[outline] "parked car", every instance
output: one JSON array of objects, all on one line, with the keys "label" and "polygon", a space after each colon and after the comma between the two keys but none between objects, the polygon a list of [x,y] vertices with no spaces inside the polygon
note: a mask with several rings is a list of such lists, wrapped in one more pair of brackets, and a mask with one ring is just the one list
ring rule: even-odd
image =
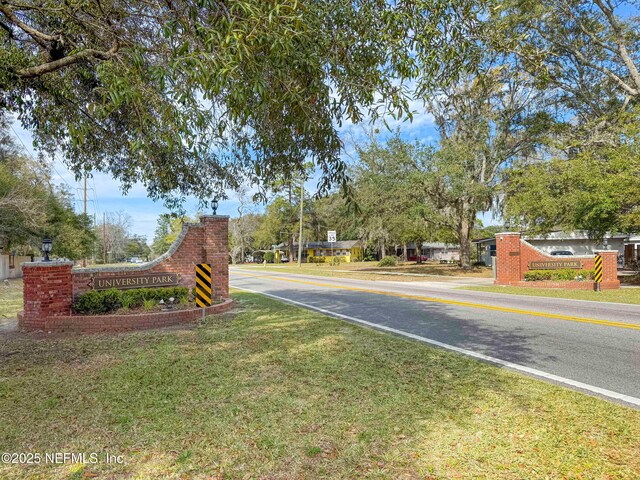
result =
[{"label": "parked car", "polygon": [[289,262],[289,258],[287,256],[283,256],[280,258],[280,262],[283,263],[287,263]]},{"label": "parked car", "polygon": [[570,251],[563,250],[565,251],[554,251],[550,253],[550,255],[555,256],[573,256],[573,253]]}]

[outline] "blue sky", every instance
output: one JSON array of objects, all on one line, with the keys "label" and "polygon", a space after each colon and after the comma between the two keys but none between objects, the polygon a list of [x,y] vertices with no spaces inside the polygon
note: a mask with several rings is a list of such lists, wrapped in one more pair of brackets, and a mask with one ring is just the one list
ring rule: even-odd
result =
[{"label": "blue sky", "polygon": [[[161,201],[155,202],[147,197],[147,193],[143,185],[137,184],[123,195],[118,181],[105,174],[97,173],[87,181],[88,194],[87,211],[90,216],[96,215],[99,224],[104,212],[126,211],[132,218],[132,233],[145,236],[148,242],[152,241],[158,215],[167,212]],[[424,111],[421,102],[417,102],[412,106],[415,113],[413,122],[400,122],[388,119],[389,126],[394,130],[399,127],[404,138],[410,140],[418,140],[428,143],[434,142],[438,135],[434,127],[432,117]],[[55,184],[64,184],[75,194],[75,210],[80,213],[83,207],[82,180],[76,181],[74,175],[66,167],[58,154],[53,164],[52,177]],[[345,145],[343,157],[346,161],[352,161],[355,143],[364,142],[366,138],[366,130],[372,127],[367,123],[356,125],[347,122],[339,130]],[[234,192],[228,192],[229,199],[221,201],[218,208],[218,213],[224,215],[237,216],[239,203]],[[24,145],[28,153],[35,156],[31,134],[22,128],[18,122],[14,122],[12,126],[13,132]],[[188,198],[185,207],[188,214],[197,213],[197,199]],[[316,192],[317,177],[307,182],[306,187],[308,191]],[[390,134],[381,122],[377,127],[383,137]],[[485,224],[494,223],[490,214],[481,216]],[[263,204],[254,205],[253,210],[259,212],[265,208]]]}]

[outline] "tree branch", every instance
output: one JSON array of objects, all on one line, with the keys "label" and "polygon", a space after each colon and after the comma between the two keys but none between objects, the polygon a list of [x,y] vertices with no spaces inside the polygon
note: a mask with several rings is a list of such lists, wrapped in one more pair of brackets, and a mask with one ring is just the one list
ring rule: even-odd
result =
[{"label": "tree branch", "polygon": [[21,29],[35,40],[40,45],[44,48],[49,48],[49,44],[58,41],[57,37],[45,34],[33,28],[19,19],[11,8],[3,1],[0,4],[0,13],[4,14],[6,18]]},{"label": "tree branch", "polygon": [[107,52],[93,49],[87,49],[73,55],[57,60],[18,71],[18,75],[22,78],[34,78],[86,60],[92,58],[96,58],[102,60],[109,60],[119,51],[119,43],[116,41],[110,50],[106,51]]},{"label": "tree branch", "polygon": [[636,87],[636,96],[640,91],[640,73],[629,54],[626,47],[622,33],[622,30],[611,8],[605,6],[601,0],[595,0],[595,2],[605,15],[615,35],[615,40],[619,50],[620,56],[628,69],[631,77]]},{"label": "tree branch", "polygon": [[607,67],[601,66],[589,61],[580,51],[567,45],[561,45],[565,50],[575,56],[586,66],[601,72],[613,80],[628,94],[635,97],[640,94],[640,76],[638,79],[638,88],[634,88],[627,83]]}]

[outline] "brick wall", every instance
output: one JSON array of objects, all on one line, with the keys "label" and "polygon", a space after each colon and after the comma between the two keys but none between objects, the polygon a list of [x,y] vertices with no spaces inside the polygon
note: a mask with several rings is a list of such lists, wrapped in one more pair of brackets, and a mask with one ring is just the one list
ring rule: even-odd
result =
[{"label": "brick wall", "polygon": [[73,262],[33,262],[23,264],[24,284],[24,311],[20,318],[20,327],[26,330],[44,329],[48,318],[69,315],[74,297],[91,289],[92,278],[97,275],[104,277],[148,274],[166,272],[179,274],[179,284],[191,288],[195,286],[195,265],[199,263],[210,263],[212,267],[212,282],[214,299],[227,298],[229,293],[228,278],[228,216],[202,216],[198,224],[186,224],[178,237],[166,253],[151,262],[137,266],[123,267],[72,268]]},{"label": "brick wall", "polygon": [[23,292],[24,302],[24,309],[19,327],[30,330],[38,330],[43,329],[47,318],[70,314],[72,303],[72,270],[73,262],[30,262],[23,265],[24,288]]},{"label": "brick wall", "polygon": [[[50,316],[33,328],[24,328],[28,330],[41,330],[53,333],[101,333],[130,331],[164,327],[196,322],[202,315],[202,309],[177,310],[160,312],[120,315],[116,314],[110,315],[72,315]],[[205,308],[205,314],[210,315],[228,311],[232,306],[232,299],[227,299],[221,303]],[[18,315],[20,324],[24,325],[23,312]]]},{"label": "brick wall", "polygon": [[73,270],[73,296],[91,290],[91,280],[93,276],[98,274],[102,277],[127,275],[126,274],[136,275],[165,272],[181,274],[179,284],[191,288],[195,287],[195,265],[199,263],[210,263],[212,267],[212,281],[215,297],[228,297],[228,216],[202,216],[199,224],[185,224],[181,233],[167,252],[152,262],[138,266],[124,267],[111,267],[77,268]]},{"label": "brick wall", "polygon": [[[533,286],[558,288],[587,288],[589,287],[576,287],[576,282],[566,282],[560,287],[559,282],[524,282],[524,275],[528,270],[529,262],[537,261],[578,260],[583,263],[581,268],[588,269],[594,268],[595,256],[580,256],[560,257],[548,255],[522,239],[520,233],[514,232],[504,232],[496,235],[496,279],[495,284],[502,285]],[[619,288],[620,283],[617,277],[617,251],[613,250],[597,251],[597,253],[603,256],[603,281],[600,288],[606,289]],[[586,285],[592,285],[591,282],[582,282]]]}]

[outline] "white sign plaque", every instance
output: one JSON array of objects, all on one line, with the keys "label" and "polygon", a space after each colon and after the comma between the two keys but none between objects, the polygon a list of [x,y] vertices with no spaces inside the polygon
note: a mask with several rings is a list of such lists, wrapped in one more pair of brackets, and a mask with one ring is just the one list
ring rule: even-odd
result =
[{"label": "white sign plaque", "polygon": [[333,243],[337,242],[336,241],[336,231],[328,231],[328,242]]}]

